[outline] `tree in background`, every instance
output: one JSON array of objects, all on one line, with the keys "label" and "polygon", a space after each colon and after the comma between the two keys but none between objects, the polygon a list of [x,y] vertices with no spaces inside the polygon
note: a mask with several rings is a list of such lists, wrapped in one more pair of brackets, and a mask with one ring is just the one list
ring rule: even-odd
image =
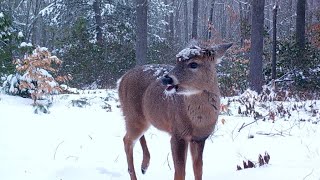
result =
[{"label": "tree in background", "polygon": [[147,36],[148,30],[147,20],[148,4],[148,0],[136,0],[136,64],[138,65],[142,65],[147,63]]},{"label": "tree in background", "polygon": [[186,44],[189,40],[189,20],[188,15],[189,17],[188,8],[188,1],[184,1],[184,31],[185,29],[184,34],[184,39],[185,43],[183,44]]},{"label": "tree in background", "polygon": [[298,57],[295,59],[294,60],[293,65],[296,66],[300,64],[302,63],[300,62],[306,63],[302,60],[304,57],[305,41],[305,29],[306,23],[305,19],[306,5],[306,0],[297,0],[297,7],[296,14],[297,12],[296,21],[296,41],[298,48],[299,52],[298,53]]},{"label": "tree in background", "polygon": [[213,30],[213,21],[214,5],[214,0],[212,0],[211,5],[209,16],[208,21],[208,27],[209,25],[208,30],[208,35],[207,39],[210,40],[212,38]]},{"label": "tree in background", "polygon": [[30,54],[20,61],[19,59],[15,61],[16,69],[21,75],[18,82],[19,86],[18,87],[19,91],[27,91],[31,96],[31,97],[36,105],[37,101],[45,96],[48,96],[52,94],[58,94],[63,91],[58,82],[65,82],[71,79],[71,76],[58,76],[56,75],[58,67],[62,64],[61,60],[55,56],[52,56],[50,52],[45,48],[41,48],[39,47],[34,50],[32,54]]},{"label": "tree in background", "polygon": [[94,0],[93,2],[93,6],[94,16],[96,28],[96,41],[98,46],[103,47],[104,44],[103,39],[103,31],[102,26],[103,28],[101,13],[101,0]]},{"label": "tree in background", "polygon": [[277,17],[278,5],[278,1],[276,0],[276,1],[273,7],[273,18],[272,35],[272,79],[275,80],[276,78],[276,55],[277,39]]},{"label": "tree in background", "polygon": [[0,11],[0,75],[5,74],[13,70],[12,59],[12,46],[13,32],[12,23],[8,16],[7,15],[6,16],[4,12]]},{"label": "tree in background", "polygon": [[193,19],[192,24],[192,39],[198,39],[198,17],[199,1],[197,0],[193,0],[193,11],[192,16],[193,17],[192,21]]},{"label": "tree in background", "polygon": [[[234,42],[233,49],[229,51],[231,62],[221,64],[220,73],[226,81],[222,81],[223,87],[227,88],[231,85],[241,81],[233,88],[233,92],[241,92],[248,87],[249,78],[245,78],[249,70],[248,61],[250,54],[252,28],[257,28],[251,22],[253,10],[252,0],[164,0],[148,1],[146,19],[137,18],[136,1],[120,0],[0,0],[0,11],[4,12],[6,19],[10,21],[12,32],[11,46],[4,46],[2,41],[1,48],[8,47],[6,65],[0,67],[1,71],[8,71],[4,74],[8,74],[13,71],[12,59],[17,57],[21,59],[23,55],[22,50],[31,46],[47,47],[65,62],[61,72],[68,74],[73,74],[74,79],[69,85],[80,88],[100,87],[98,88],[114,87],[118,78],[135,65],[141,58],[136,59],[136,52],[147,54],[143,63],[175,63],[175,54],[185,47],[196,32],[198,41],[207,40],[211,43]],[[277,29],[276,64],[276,81],[278,85],[284,85],[291,81],[300,83],[291,83],[291,87],[310,87],[315,78],[309,78],[309,72],[304,72],[302,76],[300,70],[317,69],[319,56],[320,2],[315,0],[305,1],[305,13],[306,22],[305,37],[310,43],[305,43],[305,53],[300,53],[296,40],[296,24],[297,0],[282,0],[278,2],[279,8],[277,14]],[[271,69],[272,59],[272,20],[273,8],[275,0],[266,0],[264,9],[263,54],[262,68],[265,82],[269,83],[272,77]],[[139,34],[144,36],[145,41],[144,48],[136,51],[136,43]],[[309,63],[301,63],[301,67],[293,68],[293,60],[302,60],[296,57],[302,55]],[[146,28],[137,25],[138,21],[143,22]],[[193,28],[193,20],[197,20],[197,28]],[[0,61],[4,63],[5,56],[1,56]],[[137,33],[138,27],[145,32]],[[193,10],[198,10],[197,15],[193,15]],[[229,73],[230,66],[236,68]],[[290,74],[296,68],[295,76]],[[278,79],[285,78],[286,82]],[[256,46],[252,44],[253,50]],[[318,77],[315,73],[313,77]]]},{"label": "tree in background", "polygon": [[251,39],[251,47],[250,58],[249,79],[249,84],[252,89],[258,92],[261,92],[264,79],[262,74],[263,68],[263,44],[264,22],[264,10],[265,0],[252,0],[252,18]]},{"label": "tree in background", "polygon": [[24,52],[28,52],[32,46],[30,43],[22,43],[24,36],[22,32],[18,32],[18,30],[14,27],[12,23],[12,19],[6,14],[8,13],[2,12],[0,9],[0,77],[3,75],[7,75],[14,72],[14,66],[12,63],[14,58],[15,58],[19,55],[23,54]]}]

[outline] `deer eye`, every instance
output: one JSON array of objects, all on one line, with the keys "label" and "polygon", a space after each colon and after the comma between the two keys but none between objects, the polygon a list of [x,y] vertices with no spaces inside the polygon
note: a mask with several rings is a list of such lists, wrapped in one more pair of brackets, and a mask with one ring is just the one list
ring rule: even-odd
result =
[{"label": "deer eye", "polygon": [[192,62],[188,64],[188,67],[194,69],[196,69],[198,67],[198,63],[194,62]]}]

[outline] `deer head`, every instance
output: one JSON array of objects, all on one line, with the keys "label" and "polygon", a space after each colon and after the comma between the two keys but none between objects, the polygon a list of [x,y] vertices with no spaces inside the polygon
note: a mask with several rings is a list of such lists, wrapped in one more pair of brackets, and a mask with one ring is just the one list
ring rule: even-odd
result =
[{"label": "deer head", "polygon": [[220,62],[221,57],[223,56],[227,49],[231,47],[233,43],[226,43],[228,44],[223,44],[201,48],[198,46],[194,46],[185,49],[181,51],[177,54],[177,60],[176,65],[173,70],[168,73],[162,80],[162,83],[167,86],[165,93],[169,95],[175,94],[175,93],[183,95],[191,95],[200,93],[205,90],[206,91],[214,91],[217,87],[217,77],[215,65]]}]

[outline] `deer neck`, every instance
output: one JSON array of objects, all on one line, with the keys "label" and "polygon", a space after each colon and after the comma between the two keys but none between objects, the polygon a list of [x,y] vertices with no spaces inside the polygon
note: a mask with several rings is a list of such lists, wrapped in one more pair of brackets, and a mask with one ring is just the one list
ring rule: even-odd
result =
[{"label": "deer neck", "polygon": [[218,90],[217,92],[205,90],[203,92],[189,97],[185,97],[186,109],[187,113],[192,125],[195,127],[203,128],[204,127],[213,128],[217,120],[220,108],[220,94]]}]

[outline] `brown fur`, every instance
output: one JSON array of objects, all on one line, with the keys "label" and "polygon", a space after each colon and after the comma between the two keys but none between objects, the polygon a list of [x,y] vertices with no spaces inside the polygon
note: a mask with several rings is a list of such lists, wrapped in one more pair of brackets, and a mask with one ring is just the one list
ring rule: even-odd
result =
[{"label": "brown fur", "polygon": [[[149,164],[150,156],[145,139],[143,134],[151,125],[163,131],[168,132],[171,136],[171,147],[175,170],[174,180],[185,179],[185,166],[187,154],[187,148],[189,144],[192,156],[195,179],[198,180],[202,179],[202,155],[206,138],[211,135],[215,127],[218,117],[220,106],[220,95],[215,65],[231,44],[223,44],[205,49],[204,53],[199,55],[193,56],[189,59],[180,59],[179,56],[175,67],[167,65],[149,65],[137,67],[128,71],[119,82],[119,97],[125,119],[126,127],[126,134],[123,139],[126,153],[129,173],[132,180],[137,180],[133,163],[133,146],[139,138],[143,151],[143,160],[141,169],[144,174]],[[165,93],[166,86],[161,83],[161,77],[168,73],[168,77],[173,78],[173,83],[177,88],[175,93],[169,95]],[[198,67],[194,69],[190,68],[189,64],[193,62],[197,63]]]}]

